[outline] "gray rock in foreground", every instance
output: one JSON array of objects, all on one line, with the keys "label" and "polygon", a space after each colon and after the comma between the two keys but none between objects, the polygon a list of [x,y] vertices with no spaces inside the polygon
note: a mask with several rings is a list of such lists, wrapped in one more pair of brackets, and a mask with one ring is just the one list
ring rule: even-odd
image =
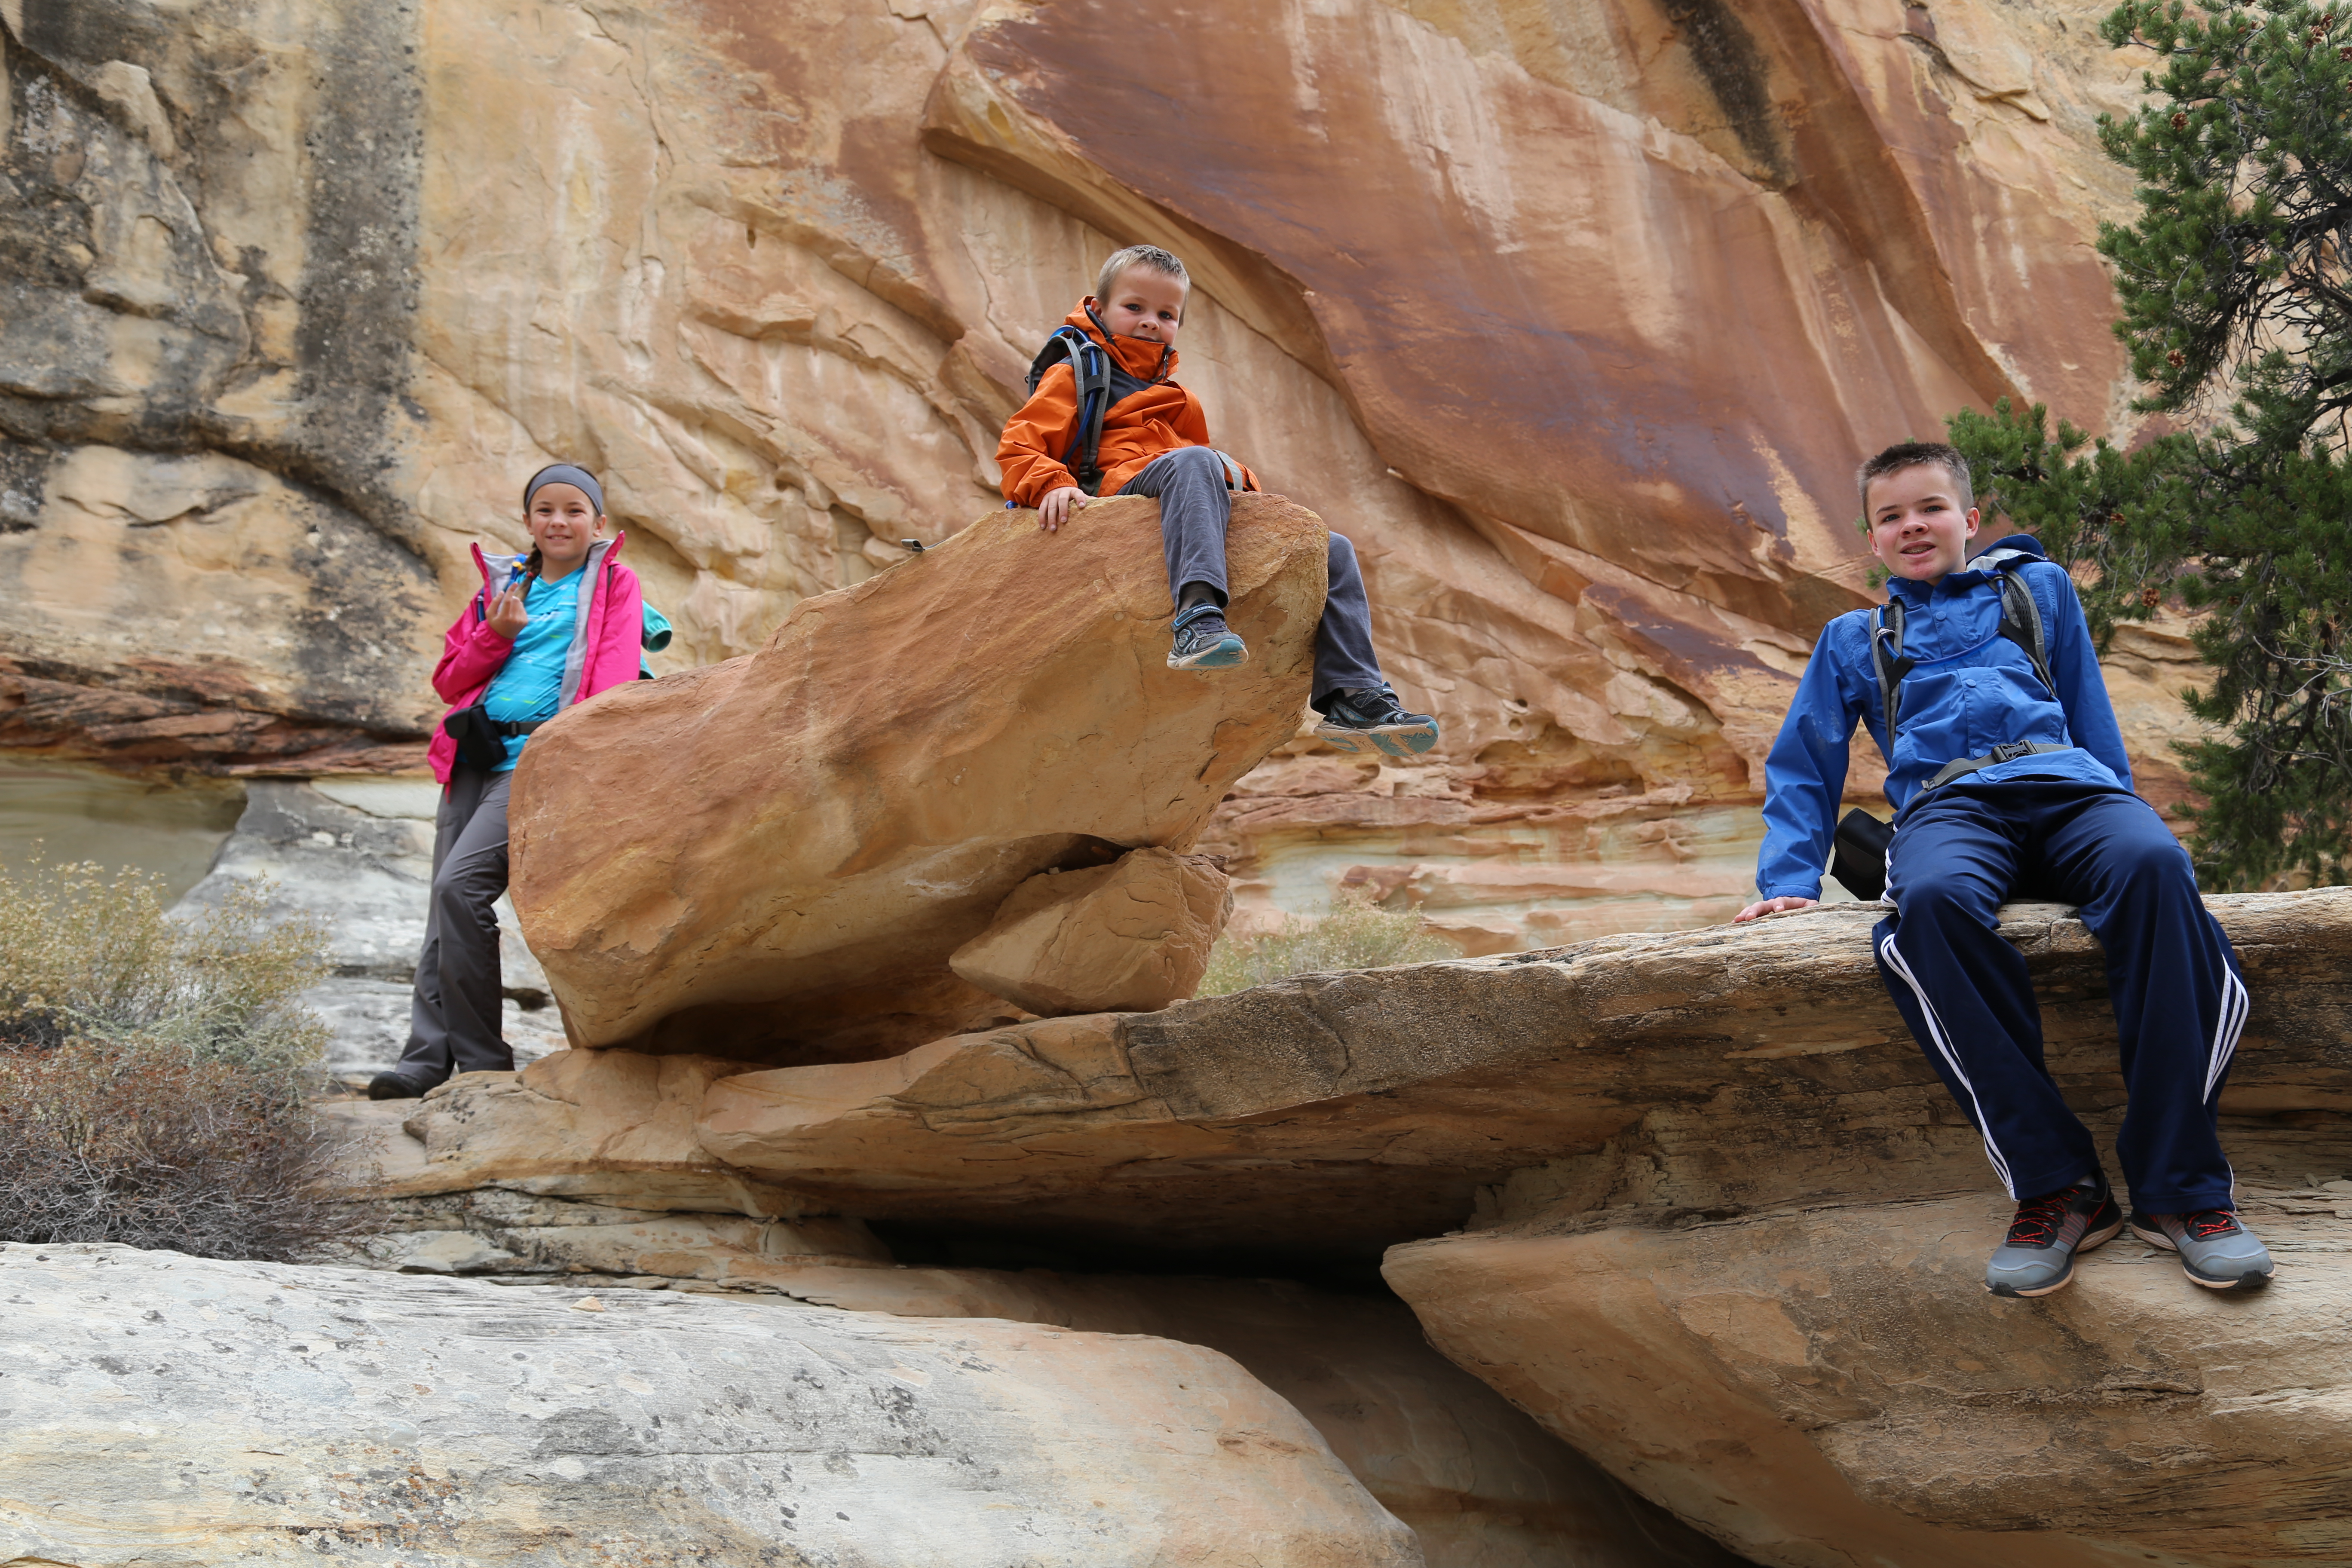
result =
[{"label": "gray rock in foreground", "polygon": [[5,1246],[0,1257],[0,1561],[152,1568],[264,1563],[784,1565],[871,1568],[1418,1568],[1412,1534],[1372,1500],[1297,1412],[1220,1353],[1160,1339],[1076,1332],[984,1320],[947,1322],[663,1293],[518,1288],[339,1269],[212,1261],[119,1247]]}]

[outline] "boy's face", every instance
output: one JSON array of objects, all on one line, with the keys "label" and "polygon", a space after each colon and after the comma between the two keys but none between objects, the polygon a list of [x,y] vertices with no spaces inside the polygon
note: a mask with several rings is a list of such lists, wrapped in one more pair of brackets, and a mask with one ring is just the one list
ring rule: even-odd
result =
[{"label": "boy's face", "polygon": [[1875,478],[1868,487],[1871,549],[1894,575],[1932,584],[1966,565],[1968,541],[1979,531],[1979,513],[1973,506],[1963,512],[1958,502],[1958,487],[1941,464],[1922,463]]},{"label": "boy's face", "polygon": [[1189,289],[1185,281],[1143,266],[1129,266],[1114,280],[1108,298],[1097,302],[1101,319],[1113,334],[1139,338],[1173,346]]}]

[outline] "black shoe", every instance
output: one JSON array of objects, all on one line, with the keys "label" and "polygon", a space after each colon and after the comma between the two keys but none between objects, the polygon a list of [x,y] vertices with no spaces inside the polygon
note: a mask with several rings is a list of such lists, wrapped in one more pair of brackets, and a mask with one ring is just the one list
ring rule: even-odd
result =
[{"label": "black shoe", "polygon": [[1173,642],[1166,662],[1171,669],[1214,669],[1238,667],[1247,662],[1248,653],[1243,639],[1230,630],[1223,618],[1222,609],[1213,601],[1204,601],[1177,615],[1172,622]]},{"label": "black shoe", "polygon": [[2125,1218],[2103,1176],[2054,1193],[2020,1202],[2003,1244],[1992,1254],[1987,1268],[1986,1288],[1995,1295],[2032,1298],[2056,1292],[2073,1281],[2074,1255],[2098,1247],[2120,1233]]},{"label": "black shoe", "polygon": [[1402,759],[1428,751],[1438,738],[1439,727],[1433,717],[1404,710],[1391,689],[1385,688],[1341,691],[1328,699],[1323,718],[1315,733],[1341,751],[1360,752],[1369,745],[1391,757]]},{"label": "black shoe", "polygon": [[425,1085],[392,1070],[376,1074],[369,1083],[367,1091],[370,1100],[385,1100],[420,1099],[434,1086]]}]

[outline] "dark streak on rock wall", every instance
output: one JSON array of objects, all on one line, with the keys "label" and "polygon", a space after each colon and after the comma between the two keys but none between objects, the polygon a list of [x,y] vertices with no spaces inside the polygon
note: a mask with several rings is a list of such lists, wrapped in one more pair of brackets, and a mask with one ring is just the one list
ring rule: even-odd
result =
[{"label": "dark streak on rock wall", "polygon": [[305,142],[310,165],[310,213],[297,338],[302,420],[291,444],[308,465],[354,509],[414,551],[415,525],[392,480],[398,424],[414,410],[404,405],[417,302],[418,181],[422,152],[422,99],[416,62],[416,0],[345,0],[316,41],[322,73]]},{"label": "dark streak on rock wall", "polygon": [[[286,22],[214,6],[201,28],[138,0],[25,0],[18,29],[4,39],[8,112],[0,153],[0,744],[140,766],[274,767],[299,757],[331,767],[415,766],[417,628],[434,616],[437,589],[399,479],[414,356],[422,119],[415,0],[332,0]],[[87,456],[167,489],[193,464],[240,474],[165,518],[58,499],[58,478]],[[119,658],[104,655],[58,620],[91,608],[49,602],[64,580],[118,584],[143,633]],[[275,172],[301,259],[299,271],[235,234],[236,202],[283,201],[268,182]],[[301,146],[281,146],[244,100],[279,86],[300,93]],[[214,561],[231,539],[235,577],[292,574],[289,596],[186,567],[184,545]],[[180,620],[244,625],[256,665],[202,647]]]},{"label": "dark streak on rock wall", "polygon": [[1725,0],[1661,0],[1664,8],[1743,148],[1784,185],[1795,178],[1787,150],[1783,145],[1769,82],[1769,62],[1750,32]]}]

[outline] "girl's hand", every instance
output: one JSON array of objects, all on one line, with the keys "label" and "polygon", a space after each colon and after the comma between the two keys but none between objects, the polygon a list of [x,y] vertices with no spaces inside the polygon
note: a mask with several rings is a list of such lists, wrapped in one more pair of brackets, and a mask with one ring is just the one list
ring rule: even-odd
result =
[{"label": "girl's hand", "polygon": [[1076,510],[1083,509],[1092,500],[1082,489],[1076,487],[1062,487],[1047,492],[1038,507],[1039,525],[1044,531],[1056,532]]},{"label": "girl's hand", "polygon": [[501,637],[512,641],[530,621],[520,586],[517,584],[501,593],[493,603],[488,620],[489,626]]},{"label": "girl's hand", "polygon": [[1736,915],[1734,923],[1745,923],[1769,914],[1801,910],[1816,906],[1819,900],[1808,898],[1784,896],[1751,903]]}]

